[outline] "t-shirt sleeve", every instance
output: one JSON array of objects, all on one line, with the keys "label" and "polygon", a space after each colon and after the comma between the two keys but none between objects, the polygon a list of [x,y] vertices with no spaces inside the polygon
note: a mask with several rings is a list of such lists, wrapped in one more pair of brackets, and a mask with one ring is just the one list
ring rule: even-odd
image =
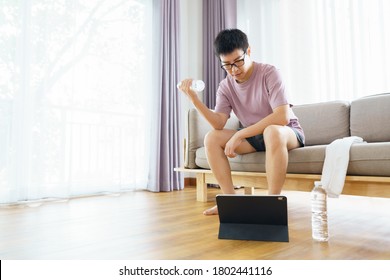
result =
[{"label": "t-shirt sleeve", "polygon": [[225,86],[224,86],[223,82],[221,82],[217,91],[216,97],[216,101],[215,112],[222,113],[223,113],[230,117],[230,114],[232,110],[232,107],[226,94]]},{"label": "t-shirt sleeve", "polygon": [[282,79],[282,77],[279,71],[274,67],[272,67],[268,72],[266,75],[266,84],[268,92],[268,97],[271,108],[274,109],[280,106],[289,104],[286,92],[285,91],[285,85]]}]

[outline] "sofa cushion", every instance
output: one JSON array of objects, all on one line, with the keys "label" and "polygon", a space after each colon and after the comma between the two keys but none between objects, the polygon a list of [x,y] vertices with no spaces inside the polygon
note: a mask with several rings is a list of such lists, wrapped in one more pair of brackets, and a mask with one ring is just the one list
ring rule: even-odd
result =
[{"label": "sofa cushion", "polygon": [[[390,142],[382,143],[361,143],[352,145],[350,151],[350,161],[347,172],[348,175],[373,176],[390,176]],[[289,162],[287,172],[290,173],[317,174],[321,174],[325,157],[326,145],[319,145],[315,146],[308,146],[301,148],[294,149],[289,152]],[[232,170],[237,171],[265,172],[265,152],[257,152],[244,155],[239,155],[234,158],[229,158],[230,165]],[[201,148],[196,151],[196,163],[200,168],[210,169],[208,164],[204,148]]]},{"label": "sofa cushion", "polygon": [[318,103],[294,106],[292,109],[299,119],[299,121],[304,131],[306,139],[306,146],[330,144],[333,141],[340,138],[347,137],[350,135],[349,125],[350,126],[349,120],[350,121],[349,115],[350,103],[346,101],[333,101],[329,102]]},{"label": "sofa cushion", "polygon": [[390,176],[390,142],[379,142],[377,143],[363,143],[355,144],[351,146],[350,155],[350,161],[347,173],[350,175],[377,176]]},{"label": "sofa cushion", "polygon": [[[234,158],[229,158],[230,165],[232,170],[237,171],[251,171],[264,172],[265,168],[265,152],[254,152],[256,153],[251,153],[244,155],[239,155]],[[196,151],[196,163],[200,168],[210,169],[207,159],[204,146]]]},{"label": "sofa cushion", "polygon": [[351,135],[361,137],[368,142],[381,142],[390,141],[390,127],[389,123],[390,119],[390,93],[386,94],[374,95],[355,100],[351,104],[351,113],[350,117],[351,129]]},{"label": "sofa cushion", "polygon": [[321,174],[325,157],[326,145],[317,145],[315,146],[307,146],[302,148],[294,149],[289,152],[289,162],[287,170],[288,173],[292,173],[315,174]]},{"label": "sofa cushion", "polygon": [[[320,145],[318,146],[309,146],[292,150],[289,153],[289,158],[288,173],[295,173],[320,174],[322,170],[326,146],[324,145]],[[234,158],[229,158],[230,165],[232,170],[236,171],[265,172],[265,152],[256,152],[243,155],[239,155]],[[205,152],[205,148],[201,148],[196,151],[196,163],[200,168],[210,169]]]}]

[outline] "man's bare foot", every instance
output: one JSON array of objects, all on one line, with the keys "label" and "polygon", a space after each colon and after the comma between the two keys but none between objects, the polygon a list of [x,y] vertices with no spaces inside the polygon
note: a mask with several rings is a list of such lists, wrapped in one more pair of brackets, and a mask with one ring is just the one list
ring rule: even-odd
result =
[{"label": "man's bare foot", "polygon": [[208,209],[203,212],[204,215],[218,215],[218,209],[216,204],[214,207]]}]

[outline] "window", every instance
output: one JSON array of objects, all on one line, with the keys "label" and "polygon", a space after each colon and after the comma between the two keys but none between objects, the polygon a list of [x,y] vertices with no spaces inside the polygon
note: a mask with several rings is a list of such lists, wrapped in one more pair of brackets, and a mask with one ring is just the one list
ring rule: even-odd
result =
[{"label": "window", "polygon": [[147,134],[146,120],[148,96],[147,74],[151,64],[148,55],[151,37],[151,0],[83,0],[63,1],[42,0],[38,1],[0,1],[0,203],[48,197],[64,197],[101,192],[115,192],[135,187],[146,186],[147,174]]}]

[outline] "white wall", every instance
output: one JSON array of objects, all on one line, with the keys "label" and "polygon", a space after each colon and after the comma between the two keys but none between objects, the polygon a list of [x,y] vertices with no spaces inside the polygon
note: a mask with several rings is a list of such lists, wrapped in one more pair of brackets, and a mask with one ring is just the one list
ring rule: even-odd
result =
[{"label": "white wall", "polygon": [[[180,0],[180,6],[181,22],[180,26],[181,46],[181,53],[180,57],[181,65],[180,78],[182,79],[186,78],[203,79],[202,46],[202,0]],[[192,104],[183,93],[181,97],[182,111],[183,129],[187,130],[187,111],[194,106]],[[185,177],[193,177],[192,174],[187,174],[186,172]],[[182,136],[186,136],[184,132]],[[201,92],[200,97],[202,98]]]}]

